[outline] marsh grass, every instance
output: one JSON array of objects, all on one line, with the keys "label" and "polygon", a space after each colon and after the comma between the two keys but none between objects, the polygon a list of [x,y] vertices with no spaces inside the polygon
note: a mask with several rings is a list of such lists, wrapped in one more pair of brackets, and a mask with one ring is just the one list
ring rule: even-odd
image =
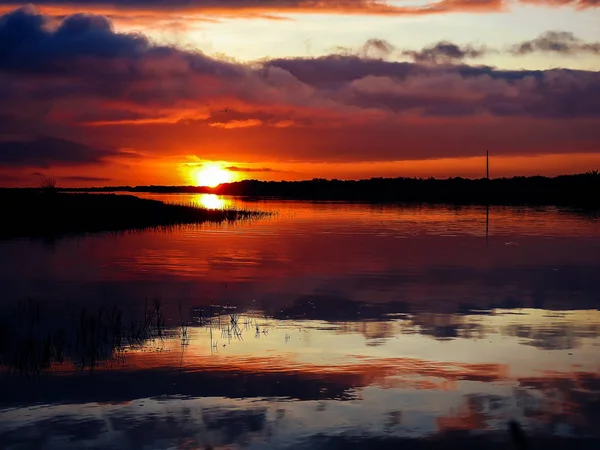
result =
[{"label": "marsh grass", "polygon": [[182,347],[188,345],[189,343],[188,328],[188,324],[184,319],[181,302],[178,303],[179,319],[179,323],[181,339],[181,343]]},{"label": "marsh grass", "polygon": [[138,231],[147,229],[166,231],[192,224],[213,223],[218,224],[255,219],[269,215],[269,213],[244,209],[229,208],[225,209],[208,209],[192,204],[168,204],[155,200],[143,199],[128,195],[106,194],[69,194],[46,190],[0,190],[0,207],[3,219],[0,223],[0,237],[48,237],[84,233]]},{"label": "marsh grass", "polygon": [[39,186],[41,190],[47,193],[53,193],[57,191],[60,187],[54,177],[43,177],[40,182]]},{"label": "marsh grass", "polygon": [[125,319],[122,310],[115,306],[103,307],[93,311],[83,308],[76,313],[66,314],[62,311],[41,310],[40,304],[28,300],[20,303],[13,311],[6,311],[0,319],[0,369],[26,376],[38,376],[48,372],[58,365],[68,360],[80,371],[87,370],[93,371],[102,365],[108,365],[122,360],[126,350],[150,348],[160,350],[165,340],[177,337],[177,333],[173,333],[166,329],[162,303],[157,300],[145,304],[143,315],[140,319]]},{"label": "marsh grass", "polygon": [[[96,309],[47,306],[43,308],[40,303],[29,300],[19,302],[15,308],[3,309],[0,314],[0,372],[8,372],[31,377],[47,374],[65,362],[70,362],[77,371],[93,371],[100,368],[110,368],[113,364],[124,363],[126,353],[132,350],[163,352],[167,341],[179,339],[181,343],[180,371],[183,366],[185,348],[189,345],[191,338],[189,328],[191,322],[195,327],[208,329],[210,336],[210,352],[218,351],[219,346],[229,345],[233,341],[243,341],[243,334],[256,328],[258,334],[267,334],[268,330],[249,314],[243,313],[235,306],[211,305],[207,308],[194,308],[191,315],[185,311],[181,301],[176,305],[166,305],[160,299],[146,300],[143,310],[138,310],[135,316],[126,317],[122,309],[115,305]],[[169,318],[176,308],[179,317]],[[220,333],[220,341],[216,338]]]},{"label": "marsh grass", "polygon": [[54,364],[64,362],[66,351],[66,338],[63,331],[48,329],[42,318],[39,304],[26,300],[18,305],[15,311],[10,314],[0,322],[0,367],[5,367],[12,371],[24,374],[37,375],[50,369]]},{"label": "marsh grass", "polygon": [[[208,328],[210,337],[210,341],[211,351],[217,351],[219,346],[229,345],[233,341],[244,341],[244,333],[248,333],[255,329],[261,328],[257,320],[248,312],[242,313],[237,306],[221,305],[210,304],[207,308],[193,308],[194,317],[192,319],[194,323],[200,326]],[[216,337],[219,332],[220,342]],[[263,335],[268,332],[265,327]]]}]

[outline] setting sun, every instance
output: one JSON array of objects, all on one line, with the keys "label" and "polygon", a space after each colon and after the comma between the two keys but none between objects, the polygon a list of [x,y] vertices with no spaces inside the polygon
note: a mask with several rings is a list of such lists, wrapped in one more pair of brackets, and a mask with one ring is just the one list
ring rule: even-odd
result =
[{"label": "setting sun", "polygon": [[210,165],[202,168],[198,170],[195,174],[195,180],[198,186],[217,187],[219,184],[231,182],[232,178],[231,173],[227,170],[217,165]]}]

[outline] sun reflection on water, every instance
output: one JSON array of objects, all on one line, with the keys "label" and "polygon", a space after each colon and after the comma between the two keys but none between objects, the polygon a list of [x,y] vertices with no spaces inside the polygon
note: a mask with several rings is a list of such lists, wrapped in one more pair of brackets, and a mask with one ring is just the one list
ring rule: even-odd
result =
[{"label": "sun reflection on water", "polygon": [[199,194],[195,200],[196,203],[205,208],[210,209],[223,209],[230,206],[231,201],[225,200],[222,196],[218,196],[214,194]]}]

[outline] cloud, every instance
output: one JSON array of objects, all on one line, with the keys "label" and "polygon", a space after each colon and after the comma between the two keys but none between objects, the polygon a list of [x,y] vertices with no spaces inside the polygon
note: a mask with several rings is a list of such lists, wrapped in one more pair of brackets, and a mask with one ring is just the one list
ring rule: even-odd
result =
[{"label": "cloud", "polygon": [[[581,94],[598,88],[599,76],[594,72],[557,70],[547,71],[502,71],[491,68],[459,66],[433,67],[354,56],[333,55],[317,58],[298,58],[267,60],[253,66],[218,60],[200,53],[153,45],[142,35],[115,33],[106,17],[80,14],[67,17],[53,29],[47,29],[48,18],[29,8],[24,8],[4,16],[0,25],[0,39],[4,41],[0,66],[8,82],[3,94],[18,100],[20,92],[25,105],[35,102],[38,111],[42,105],[55,109],[49,118],[69,119],[83,123],[130,124],[135,120],[151,124],[177,111],[178,121],[185,120],[186,111],[194,119],[200,116],[205,103],[226,105],[233,102],[225,121],[222,113],[210,126],[221,128],[259,127],[264,121],[266,110],[278,122],[309,118],[317,112],[341,118],[369,109],[410,112],[417,115],[455,115],[454,111],[497,115],[564,116],[561,106],[565,96]],[[482,55],[484,49],[441,42],[413,54],[419,60],[458,59]],[[595,115],[600,108],[595,102],[593,106],[570,105],[568,115]],[[372,39],[363,48],[387,52],[393,47],[385,42]],[[35,97],[18,86],[17,81],[25,85],[35,77]],[[48,102],[59,99],[68,106],[63,108]],[[559,80],[575,80],[566,89]]]},{"label": "cloud", "polygon": [[567,117],[597,117],[600,113],[600,100],[589,98],[600,91],[600,73],[560,69],[541,71],[507,71],[486,67],[454,66],[425,66],[408,63],[385,61],[335,55],[311,59],[301,58],[271,60],[266,65],[284,70],[296,79],[314,89],[347,111],[360,110],[365,114],[378,110],[392,120],[407,116],[436,117],[479,116],[550,118]]},{"label": "cloud", "polygon": [[[291,20],[285,15],[309,13],[352,15],[417,16],[453,13],[490,13],[510,10],[515,4],[507,0],[430,0],[420,5],[404,5],[387,0],[229,0],[225,2],[216,0],[62,0],[37,0],[36,5],[47,14],[60,18],[83,9],[89,12],[106,15],[115,20],[136,24],[152,22],[160,23],[163,28],[176,26],[176,30],[182,30],[192,14],[194,21],[218,21],[218,18],[250,18],[272,20]],[[599,7],[597,0],[520,0],[516,2],[543,7],[568,7],[581,10]],[[0,13],[29,3],[29,0],[0,0]]]},{"label": "cloud", "polygon": [[80,176],[64,176],[59,178],[62,180],[68,181],[83,182],[108,182],[112,180],[110,178],[102,177]]},{"label": "cloud", "polygon": [[4,15],[0,22],[0,38],[4,44],[0,50],[0,68],[6,70],[21,70],[45,73],[58,73],[73,69],[66,64],[84,53],[88,57],[107,60],[122,57],[133,57],[138,56],[149,49],[149,43],[146,38],[136,35],[121,35],[113,32],[112,23],[104,16],[79,13],[66,17],[56,28],[52,28],[52,18],[39,14],[32,6],[27,6]]},{"label": "cloud", "polygon": [[62,166],[101,163],[104,158],[117,154],[111,151],[95,149],[79,143],[63,139],[52,137],[40,137],[32,140],[12,141],[0,141],[0,166],[19,167],[42,167],[46,168],[55,165],[64,165]]},{"label": "cloud", "polygon": [[[231,0],[224,2],[217,0],[174,0],[167,2],[160,0],[95,0],[91,1],[77,0],[38,0],[35,4],[49,13],[68,13],[83,7],[89,11],[108,15],[115,14],[122,16],[128,13],[137,15],[151,13],[171,14],[175,11],[179,14],[196,13],[234,17],[252,17],[270,19],[282,19],[278,14],[305,13],[354,14],[371,15],[425,15],[449,12],[477,12],[498,11],[505,7],[504,0],[448,0],[432,1],[420,6],[403,6],[383,0],[266,0]],[[0,1],[0,5],[21,6],[28,2],[16,0]]]},{"label": "cloud", "polygon": [[386,41],[381,39],[370,39],[362,46],[361,56],[366,57],[376,57],[385,58],[390,56],[394,52],[395,48],[393,45]]},{"label": "cloud", "polygon": [[[82,176],[63,176],[59,177],[61,181],[76,182],[107,182],[112,179],[104,177]],[[31,176],[42,178],[49,176],[41,172],[31,172]]]},{"label": "cloud", "polygon": [[226,129],[243,128],[254,127],[262,125],[262,121],[255,119],[247,119],[245,120],[233,120],[226,122],[216,122],[210,123],[210,127],[216,127]]},{"label": "cloud", "polygon": [[[548,31],[533,39],[515,44],[504,50],[490,48],[486,46],[473,44],[461,45],[447,41],[441,41],[420,50],[404,49],[398,53],[403,56],[408,56],[417,63],[441,64],[456,64],[461,63],[465,60],[479,58],[496,53],[505,53],[519,56],[539,52],[554,53],[564,55],[570,55],[582,53],[600,54],[600,42],[586,42],[575,36],[572,32],[560,31]],[[393,53],[394,47],[388,43],[386,56]],[[367,51],[362,51],[361,55],[366,55]],[[379,40],[369,40],[365,47],[372,41]]]},{"label": "cloud", "polygon": [[[176,76],[194,72],[202,72],[208,75],[230,77],[239,76],[244,72],[235,65],[208,58],[199,53],[180,51],[172,47],[152,45],[146,37],[140,34],[115,32],[109,19],[103,16],[83,13],[74,14],[66,17],[55,27],[51,17],[39,13],[35,8],[28,6],[8,13],[0,18],[0,35],[3,45],[0,49],[0,71],[62,77],[69,79],[93,75],[95,82],[100,82],[101,78],[108,77],[97,88],[109,94],[124,94],[117,91],[119,84],[111,89],[112,77],[119,76],[125,77],[122,82],[143,81],[149,77]],[[138,100],[143,101],[142,93],[130,92],[132,96],[139,95]],[[74,86],[73,91],[84,87]]]},{"label": "cloud", "polygon": [[[107,17],[79,13],[58,21],[27,6],[0,17],[0,135],[3,139],[2,164],[38,165],[100,163],[110,156],[125,156],[121,152],[93,149],[113,148],[135,148],[147,155],[190,154],[201,144],[204,159],[240,161],[273,160],[334,162],[367,161],[388,161],[481,155],[482,147],[503,155],[572,152],[598,152],[595,142],[600,138],[597,122],[600,118],[600,72],[561,69],[543,70],[500,70],[493,67],[464,65],[460,59],[478,56],[485,49],[442,42],[415,52],[414,59],[446,61],[445,65],[396,61],[386,55],[396,51],[391,44],[373,38],[364,45],[365,55],[329,55],[316,58],[277,58],[246,64],[212,58],[202,53],[154,44],[141,34],[116,33]],[[19,133],[31,136],[39,128],[56,132],[73,143],[58,142],[25,144],[6,137],[12,128],[5,121],[19,124]],[[75,142],[92,142],[93,150]],[[102,129],[88,125],[103,123]]]},{"label": "cloud", "polygon": [[466,59],[477,58],[484,56],[490,51],[487,48],[482,46],[478,47],[471,45],[460,46],[456,44],[446,41],[441,41],[433,45],[426,47],[419,51],[411,50],[404,50],[402,54],[411,57],[415,62],[422,63],[434,63],[451,64],[461,62]]},{"label": "cloud", "polygon": [[583,10],[591,8],[596,8],[600,5],[597,0],[518,0],[522,3],[539,6],[554,7],[573,7],[578,10]]},{"label": "cloud", "polygon": [[536,38],[531,40],[522,42],[511,47],[510,52],[515,55],[525,55],[537,52],[557,53],[564,55],[570,55],[584,53],[600,54],[600,42],[587,43],[576,37],[572,32],[558,31],[549,31],[542,34]]},{"label": "cloud", "polygon": [[[259,168],[251,167],[229,166],[228,165],[225,169],[232,172],[256,173],[273,172],[280,172],[272,168],[264,167],[257,167]],[[185,166],[192,168],[201,168],[205,166],[205,163],[186,163]]]},{"label": "cloud", "polygon": [[277,171],[271,168],[264,167],[262,168],[252,168],[233,166],[227,166],[226,169],[233,172],[255,173],[268,172],[277,172]]}]

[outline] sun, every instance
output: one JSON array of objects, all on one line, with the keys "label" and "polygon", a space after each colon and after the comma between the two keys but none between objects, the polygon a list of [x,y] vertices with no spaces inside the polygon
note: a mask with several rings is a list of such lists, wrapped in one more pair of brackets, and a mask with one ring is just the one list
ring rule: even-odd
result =
[{"label": "sun", "polygon": [[230,182],[232,178],[231,173],[227,170],[217,165],[207,165],[197,171],[194,176],[195,176],[196,183],[198,186],[215,187],[221,184]]}]

